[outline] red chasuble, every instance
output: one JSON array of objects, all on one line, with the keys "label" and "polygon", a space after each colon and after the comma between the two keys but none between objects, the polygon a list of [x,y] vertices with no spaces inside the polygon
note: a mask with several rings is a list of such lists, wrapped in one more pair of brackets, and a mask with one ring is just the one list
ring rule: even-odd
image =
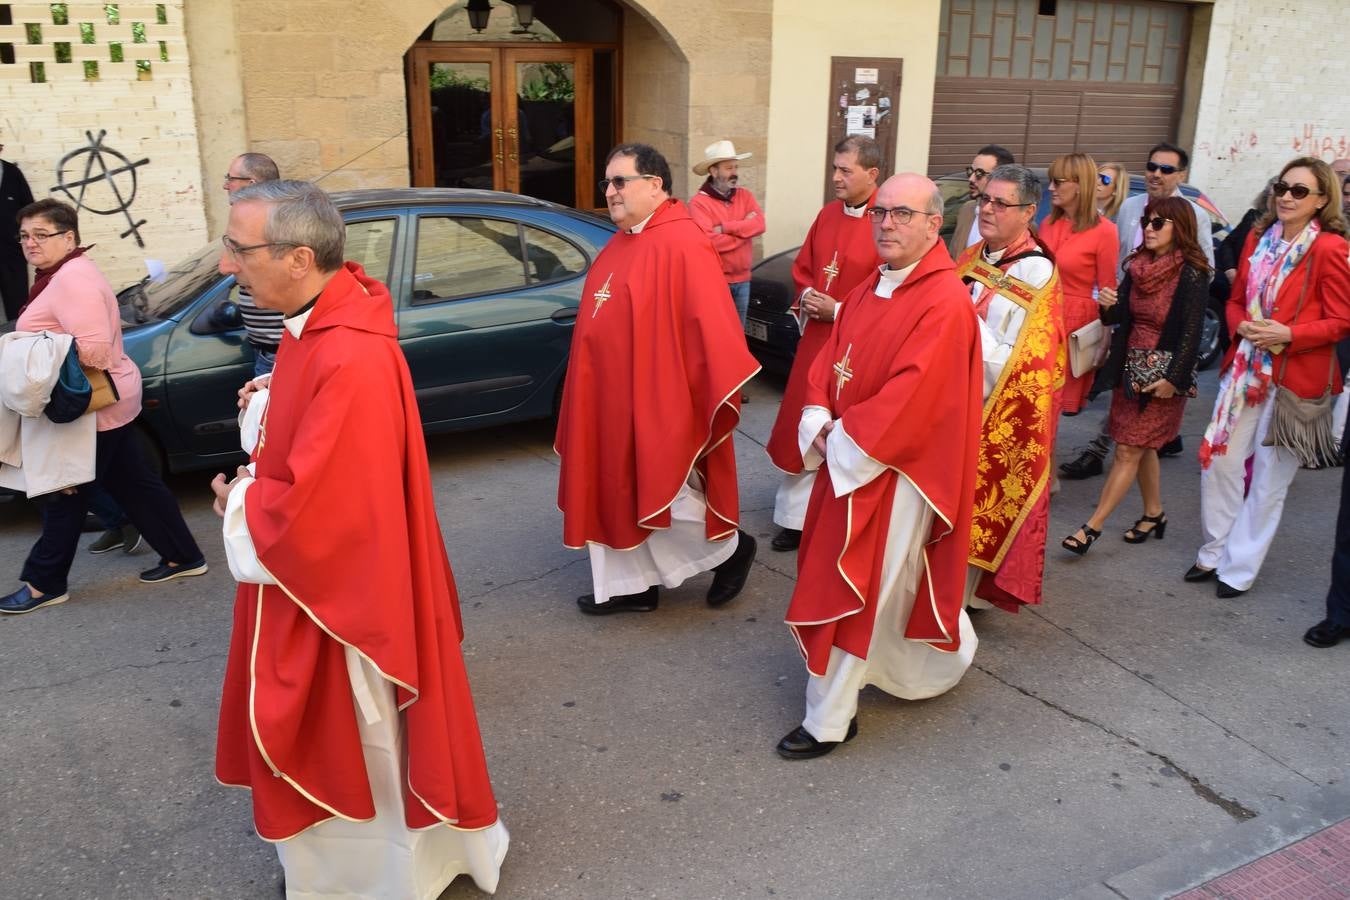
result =
[{"label": "red chasuble", "polygon": [[[870,217],[865,214],[858,219],[846,215],[842,199],[826,204],[817,216],[794,262],[793,276],[796,295],[792,307],[794,313],[798,311],[801,292],[810,287],[841,301],[870,276],[881,262],[876,249]],[[829,337],[832,323],[808,319],[800,337],[780,407],[767,447],[771,460],[779,469],[794,474],[802,472],[802,462],[797,443],[797,429],[806,396],[809,370],[816,356]],[[865,205],[870,209],[876,202],[875,190]]]},{"label": "red chasuble", "polygon": [[709,540],[727,539],[736,529],[739,515],[735,457],[731,434],[740,417],[740,388],[760,369],[747,347],[715,250],[679,200],[664,201],[640,233],[616,233],[593,263],[586,280],[572,345],[555,443],[561,462],[558,504],[564,515],[564,545],[578,549],[591,541],[620,551],[641,545],[654,530],[670,527],[670,506],[694,468],[701,474],[707,503],[706,534]]},{"label": "red chasuble", "polygon": [[1059,396],[1067,369],[1061,293],[1057,273],[1041,288],[1032,287],[982,260],[983,240],[963,251],[957,263],[957,274],[993,290],[1028,310],[1014,348],[983,409],[983,428],[970,546],[970,565],[992,573],[981,578],[975,595],[1013,613],[1021,606],[1041,603],[1045,541],[1048,528],[1049,486],[1059,408]]},{"label": "red chasuble", "polygon": [[876,272],[849,295],[831,335],[810,371],[805,405],[826,407],[864,453],[888,467],[877,478],[843,497],[835,497],[827,464],[819,469],[808,508],[798,563],[799,576],[786,617],[812,673],[824,676],[832,645],[865,660],[870,646],[896,483],[901,476],[910,481],[933,509],[934,517],[913,611],[904,626],[904,636],[952,653],[960,649],[959,618],[962,607],[980,425],[982,378],[980,343],[969,293],[953,273],[953,264],[944,244],[939,241],[887,300],[873,293],[880,274]]},{"label": "red chasuble", "polygon": [[351,262],[324,287],[298,340],[285,333],[256,451],[256,480],[248,490],[244,511],[258,559],[278,585],[239,584],[218,732],[216,776],[225,784],[252,788],[256,829],[265,840],[283,840],[332,817],[365,822],[375,814],[359,733],[344,648],[353,647],[393,686],[405,733],[404,794],[407,827],[418,829],[444,823],[477,830],[495,823],[497,814],[460,647],[462,633],[457,596],[435,512],[421,424],[408,369],[398,344],[390,294]]}]

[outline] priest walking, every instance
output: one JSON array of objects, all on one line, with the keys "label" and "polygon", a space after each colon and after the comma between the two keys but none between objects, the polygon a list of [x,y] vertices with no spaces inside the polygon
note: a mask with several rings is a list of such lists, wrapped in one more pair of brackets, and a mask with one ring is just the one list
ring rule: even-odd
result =
[{"label": "priest walking", "polygon": [[289,897],[404,898],[434,900],[458,874],[468,873],[482,890],[493,892],[509,838],[499,821],[460,648],[463,635],[455,587],[435,511],[419,414],[407,366],[398,344],[390,292],[354,263],[343,263],[344,222],[323,191],[307,182],[270,181],[234,193],[220,264],[262,307],[283,313],[285,332],[265,391],[252,381],[241,391],[245,442],[253,464],[213,481],[231,571],[239,583],[219,721],[216,774],[223,784],[251,788],[256,831],[278,849]]},{"label": "priest walking", "polygon": [[581,611],[591,615],[655,610],[661,585],[672,589],[691,576],[711,569],[714,574],[705,598],[712,607],[727,603],[742,590],[755,555],[756,541],[740,529],[733,431],[740,418],[740,390],[759,368],[747,349],[716,252],[683,203],[669,196],[671,173],[665,157],[647,144],[623,144],[610,151],[603,181],[610,217],[620,229],[593,262],[584,285],[554,446],[561,459],[558,504],[562,511],[565,546],[588,549],[594,591],[577,598]]},{"label": "priest walking", "polygon": [[978,642],[962,603],[980,427],[981,363],[976,317],[939,234],[944,204],[936,184],[920,175],[904,174],[885,181],[869,211],[877,252],[884,262],[846,297],[835,326],[811,368],[798,430],[798,459],[804,470],[818,472],[809,502],[801,546],[798,581],[786,617],[809,669],[804,721],[777,744],[778,754],[791,760],[821,756],[857,734],[858,691],[868,683],[905,700],[933,697],[955,686],[971,662]]},{"label": "priest walking", "polygon": [[875,201],[881,162],[880,146],[872,139],[850,135],[834,147],[832,183],[836,199],[821,209],[794,261],[793,278],[797,296],[791,309],[801,333],[788,380],[767,448],[773,464],[785,473],[775,498],[773,520],[781,529],[770,542],[775,551],[797,549],[816,472],[804,468],[797,444],[797,432],[807,391],[808,374],[815,357],[828,338],[841,300],[874,272],[879,260],[867,211]]}]

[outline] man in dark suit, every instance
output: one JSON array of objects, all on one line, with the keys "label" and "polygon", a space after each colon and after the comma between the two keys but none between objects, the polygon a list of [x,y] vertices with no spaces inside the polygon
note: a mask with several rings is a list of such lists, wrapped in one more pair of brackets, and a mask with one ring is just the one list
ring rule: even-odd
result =
[{"label": "man in dark suit", "polygon": [[[1304,636],[1304,641],[1313,647],[1328,648],[1336,645],[1343,639],[1350,638],[1350,464],[1343,468],[1342,486],[1332,559],[1332,578],[1326,601],[1327,611],[1326,618],[1309,629]],[[1350,418],[1347,418],[1347,427],[1343,434],[1342,443],[1343,451],[1350,439]]]},{"label": "man in dark suit", "polygon": [[[15,164],[0,159],[0,293],[7,321],[17,319],[20,308],[26,303],[29,288],[27,263],[18,242],[18,226],[16,217],[19,210],[35,201],[25,177]],[[0,143],[0,152],[5,148]]]}]

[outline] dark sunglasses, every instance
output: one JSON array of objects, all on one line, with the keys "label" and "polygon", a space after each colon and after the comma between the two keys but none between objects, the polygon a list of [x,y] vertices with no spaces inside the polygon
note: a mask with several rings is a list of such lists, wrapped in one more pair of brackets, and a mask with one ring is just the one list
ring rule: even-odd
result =
[{"label": "dark sunglasses", "polygon": [[616,191],[622,191],[627,184],[636,180],[651,179],[658,177],[651,174],[639,174],[630,176],[618,175],[609,178],[601,178],[598,183],[602,192],[607,190],[608,186],[612,184]]},{"label": "dark sunglasses", "polygon": [[1300,184],[1296,185],[1290,185],[1283,181],[1277,181],[1272,187],[1272,191],[1276,197],[1282,197],[1287,193],[1297,200],[1302,200],[1314,193],[1320,195],[1325,192],[1319,191],[1314,191],[1305,185]]},{"label": "dark sunglasses", "polygon": [[1112,176],[1106,173],[1099,173],[1098,176],[1101,184],[1105,186],[1110,186],[1113,182]]},{"label": "dark sunglasses", "polygon": [[978,168],[971,166],[967,166],[965,171],[968,178],[973,177],[980,179],[987,177],[990,173]]},{"label": "dark sunglasses", "polygon": [[1155,163],[1151,161],[1146,163],[1146,168],[1148,172],[1160,172],[1165,175],[1171,175],[1179,171],[1178,167],[1170,165]]},{"label": "dark sunglasses", "polygon": [[1151,226],[1155,232],[1160,232],[1165,224],[1172,220],[1159,216],[1155,216],[1151,217],[1145,216],[1140,219],[1141,229],[1147,230]]}]

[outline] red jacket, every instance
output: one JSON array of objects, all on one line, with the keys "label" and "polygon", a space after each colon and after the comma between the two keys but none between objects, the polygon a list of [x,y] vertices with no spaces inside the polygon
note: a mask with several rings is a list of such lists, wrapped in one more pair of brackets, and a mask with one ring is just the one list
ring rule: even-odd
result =
[{"label": "red jacket", "polygon": [[[702,189],[692,197],[689,206],[690,216],[709,237],[720,258],[722,270],[728,284],[751,280],[752,239],[765,231],[766,227],[763,212],[751,193],[743,188],[735,188],[730,200],[723,200]],[[718,225],[722,226],[722,233],[713,230]]]},{"label": "red jacket", "polygon": [[[1342,379],[1335,374],[1340,371],[1334,359],[1336,342],[1350,335],[1350,267],[1347,263],[1348,246],[1345,237],[1322,231],[1303,259],[1285,279],[1276,297],[1270,319],[1292,327],[1292,342],[1273,361],[1274,380],[1304,399],[1321,397],[1330,382],[1334,394],[1340,392]],[[1246,308],[1246,293],[1250,267],[1249,259],[1261,235],[1254,228],[1246,240],[1226,309],[1229,334],[1235,337],[1237,327],[1249,318]],[[1297,312],[1311,262],[1313,281],[1308,287],[1301,312]],[[1224,361],[1225,369],[1230,365],[1238,344],[1235,338]]]}]

